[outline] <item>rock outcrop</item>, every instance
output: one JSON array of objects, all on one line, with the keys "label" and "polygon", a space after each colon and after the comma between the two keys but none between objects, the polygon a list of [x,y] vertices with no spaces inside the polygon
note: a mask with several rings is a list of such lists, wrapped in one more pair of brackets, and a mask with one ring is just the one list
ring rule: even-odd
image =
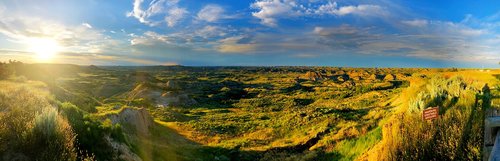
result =
[{"label": "rock outcrop", "polygon": [[341,84],[344,88],[352,88],[356,86],[356,83],[354,81],[350,80],[348,81],[346,81]]},{"label": "rock outcrop", "polygon": [[138,155],[131,151],[129,147],[126,144],[119,142],[114,141],[113,139],[108,136],[109,137],[105,137],[106,142],[108,142],[108,143],[113,149],[114,154],[118,154],[116,155],[118,156],[114,155],[113,160],[133,161],[142,161],[142,160]]},{"label": "rock outcrop", "polygon": [[371,74],[367,80],[375,81],[380,80],[381,80],[381,76],[377,74]]},{"label": "rock outcrop", "polygon": [[344,75],[340,75],[336,77],[336,80],[342,82],[344,82],[350,80],[350,76],[346,74],[342,74]]},{"label": "rock outcrop", "polygon": [[392,81],[396,80],[396,77],[395,76],[391,74],[387,74],[384,78],[385,81]]},{"label": "rock outcrop", "polygon": [[134,133],[140,135],[149,135],[149,128],[153,126],[153,119],[145,108],[123,108],[119,113],[110,115],[109,118],[112,122],[114,124],[120,123],[124,129],[130,133]]},{"label": "rock outcrop", "polygon": [[170,80],[168,81],[164,84],[163,85],[164,88],[171,90],[179,90],[181,89],[178,82],[173,80]]},{"label": "rock outcrop", "polygon": [[[120,124],[125,134],[130,135],[134,135],[138,136],[147,137],[150,135],[149,129],[154,125],[153,119],[149,113],[145,108],[135,108],[125,107],[120,112],[108,115],[107,117],[111,120],[112,124]],[[115,155],[113,155],[113,160],[136,161],[143,161],[138,155],[131,151],[131,149],[125,144],[114,140],[108,136],[104,139],[113,149]]]},{"label": "rock outcrop", "polygon": [[157,106],[161,106],[165,107],[170,106],[189,106],[193,105],[197,103],[197,101],[189,97],[187,94],[179,93],[168,91],[169,92],[162,93],[161,96],[156,99],[156,102]]},{"label": "rock outcrop", "polygon": [[308,72],[304,75],[304,78],[309,80],[316,81],[320,80],[325,79],[325,76],[318,72],[310,71]]}]

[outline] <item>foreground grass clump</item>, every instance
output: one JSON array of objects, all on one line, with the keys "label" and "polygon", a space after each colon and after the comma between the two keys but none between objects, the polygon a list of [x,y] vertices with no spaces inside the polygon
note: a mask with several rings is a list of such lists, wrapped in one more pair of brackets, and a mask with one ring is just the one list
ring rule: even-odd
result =
[{"label": "foreground grass clump", "polygon": [[37,155],[36,159],[43,160],[73,160],[77,157],[74,144],[75,136],[73,132],[71,127],[67,121],[60,116],[54,108],[47,108],[39,115],[34,119],[34,124],[32,129],[27,135],[28,144],[31,145],[30,151],[33,155]]},{"label": "foreground grass clump", "polygon": [[[389,160],[481,160],[481,151],[483,139],[483,125],[484,117],[483,110],[489,106],[489,101],[481,101],[488,99],[489,95],[481,92],[481,86],[485,85],[473,81],[467,80],[459,76],[452,77],[447,79],[439,75],[431,78],[418,86],[413,86],[408,90],[415,91],[419,91],[417,95],[403,96],[404,97],[410,97],[406,112],[399,114],[394,117],[401,122],[392,124],[392,133],[397,135],[387,135],[387,140],[391,140],[384,146],[395,148],[389,151],[390,154],[385,157]],[[440,106],[440,118],[432,121],[426,121],[422,119],[422,112],[425,108]]]},{"label": "foreground grass clump", "polygon": [[75,135],[70,125],[62,116],[58,114],[54,107],[51,105],[48,93],[43,90],[43,85],[34,83],[18,84],[4,81],[0,81],[0,114],[0,152],[1,160],[76,160],[77,154],[74,144]]},{"label": "foreground grass clump", "polygon": [[369,148],[371,147],[380,141],[382,137],[382,129],[379,127],[360,137],[356,139],[352,139],[344,140],[340,142],[336,145],[334,154],[335,160],[346,161],[353,160],[355,159]]}]

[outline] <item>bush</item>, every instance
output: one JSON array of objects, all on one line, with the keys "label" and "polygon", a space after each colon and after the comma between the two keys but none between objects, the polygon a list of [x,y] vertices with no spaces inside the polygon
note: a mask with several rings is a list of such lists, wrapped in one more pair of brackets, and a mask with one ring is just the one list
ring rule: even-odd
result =
[{"label": "bush", "polygon": [[34,156],[38,160],[76,160],[76,151],[74,145],[75,135],[67,121],[62,118],[55,110],[54,108],[46,108],[41,114],[35,117],[33,127],[27,135],[27,141],[24,148],[29,150],[30,156]]},{"label": "bush", "polygon": [[75,135],[67,121],[59,115],[50,103],[51,101],[47,94],[36,88],[25,85],[21,85],[10,83],[0,82],[0,110],[2,112],[0,115],[0,152],[1,160],[75,160],[77,155],[74,146],[74,141]]}]

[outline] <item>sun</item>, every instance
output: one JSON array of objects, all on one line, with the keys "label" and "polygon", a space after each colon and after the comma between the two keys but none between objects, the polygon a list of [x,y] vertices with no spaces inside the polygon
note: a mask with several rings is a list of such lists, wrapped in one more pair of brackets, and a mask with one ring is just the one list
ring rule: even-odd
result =
[{"label": "sun", "polygon": [[30,44],[29,50],[37,55],[38,59],[42,61],[46,61],[50,60],[61,50],[61,46],[58,43],[58,42],[53,39],[47,38],[34,38],[29,41],[29,46]]}]

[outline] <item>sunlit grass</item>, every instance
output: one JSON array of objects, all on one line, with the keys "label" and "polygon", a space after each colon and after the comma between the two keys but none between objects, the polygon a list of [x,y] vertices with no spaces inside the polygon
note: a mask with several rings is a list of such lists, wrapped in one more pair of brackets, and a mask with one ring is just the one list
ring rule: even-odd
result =
[{"label": "sunlit grass", "polygon": [[382,130],[379,126],[373,130],[367,133],[367,134],[355,139],[349,139],[338,142],[335,147],[334,150],[333,155],[337,158],[333,160],[346,161],[353,160],[357,158],[357,157],[368,150],[368,148],[372,147],[382,139]]}]

